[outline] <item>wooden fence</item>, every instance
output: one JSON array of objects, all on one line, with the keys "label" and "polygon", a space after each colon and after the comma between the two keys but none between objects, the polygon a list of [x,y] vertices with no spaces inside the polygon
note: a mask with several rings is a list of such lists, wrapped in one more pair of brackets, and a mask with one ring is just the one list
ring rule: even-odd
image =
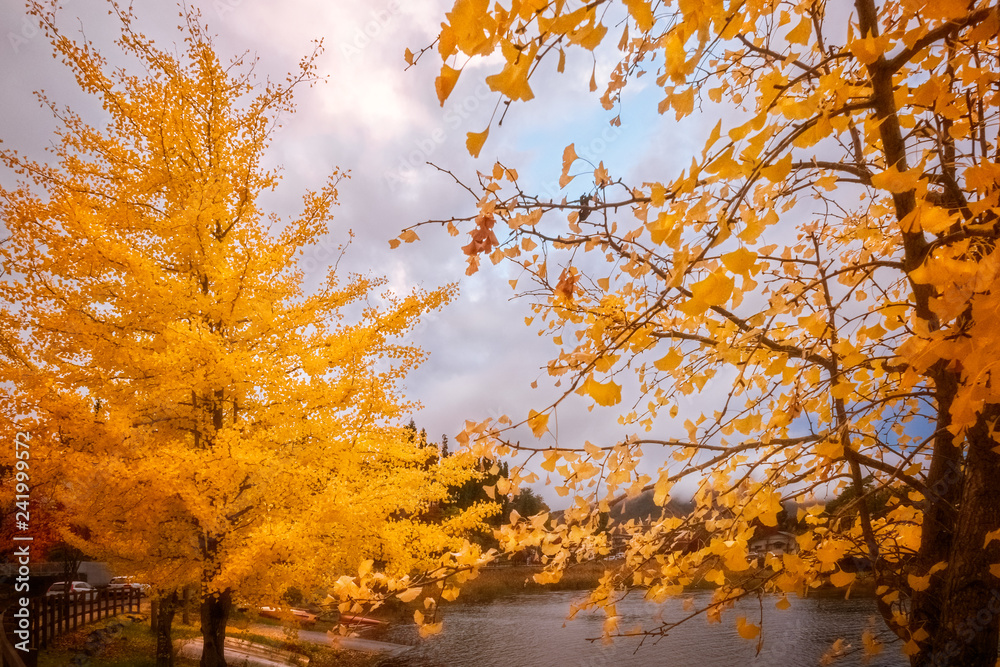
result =
[{"label": "wooden fence", "polygon": [[0,666],[22,667],[26,663],[32,662],[38,650],[46,648],[57,636],[91,622],[126,612],[139,612],[142,598],[142,591],[135,589],[88,591],[66,595],[32,598],[29,603],[27,623],[31,658],[27,658],[11,646],[19,640],[14,633],[16,628],[22,628],[22,619],[14,620],[12,607],[3,614],[3,636],[0,640]]},{"label": "wooden fence", "polygon": [[[26,667],[26,661],[14,647],[12,634],[13,628],[11,615],[13,610],[7,609],[0,617],[0,667]],[[35,665],[38,660],[33,660],[29,658],[28,661]]]}]

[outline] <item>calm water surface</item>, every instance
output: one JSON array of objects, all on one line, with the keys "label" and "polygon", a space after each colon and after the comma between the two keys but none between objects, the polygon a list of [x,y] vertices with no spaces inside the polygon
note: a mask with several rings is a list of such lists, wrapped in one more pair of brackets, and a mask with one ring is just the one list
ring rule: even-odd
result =
[{"label": "calm water surface", "polygon": [[[444,609],[444,633],[421,641],[413,626],[394,626],[378,639],[416,646],[402,657],[383,664],[395,667],[512,667],[566,666],[595,667],[604,665],[646,667],[729,667],[737,665],[792,667],[815,667],[834,641],[841,636],[856,650],[833,663],[838,667],[903,667],[907,664],[899,651],[899,643],[885,645],[881,654],[866,661],[860,648],[861,631],[870,626],[883,641],[889,639],[871,599],[847,600],[840,598],[791,598],[792,607],[783,611],[774,608],[775,598],[765,598],[763,609],[763,646],[757,656],[757,642],[739,638],[734,627],[737,616],[745,614],[750,622],[760,623],[760,608],[756,601],[744,603],[724,613],[722,625],[708,625],[703,617],[696,618],[656,643],[648,639],[641,647],[633,638],[617,639],[610,647],[586,639],[600,636],[604,615],[579,613],[573,621],[565,620],[571,602],[581,599],[581,592],[547,592],[502,598],[490,603],[450,605]],[[641,623],[645,627],[655,627],[658,617],[668,622],[685,616],[680,599],[661,605],[630,599],[618,604],[619,627],[625,630]],[[710,592],[699,592],[692,594],[699,607],[710,599]]]}]

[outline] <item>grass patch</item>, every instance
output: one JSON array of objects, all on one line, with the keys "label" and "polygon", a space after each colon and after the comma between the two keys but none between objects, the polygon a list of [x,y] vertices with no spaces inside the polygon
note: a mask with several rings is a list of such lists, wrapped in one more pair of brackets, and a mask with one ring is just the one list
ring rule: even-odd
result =
[{"label": "grass patch", "polygon": [[384,656],[375,655],[356,651],[349,651],[313,644],[301,644],[297,651],[308,655],[310,659],[309,667],[373,667],[383,660]]},{"label": "grass patch", "polygon": [[[132,613],[104,619],[60,636],[46,649],[39,653],[38,667],[62,667],[83,661],[93,666],[106,667],[155,667],[155,637],[150,629],[148,615]],[[195,628],[175,625],[174,638],[182,638],[199,635]],[[198,662],[180,659],[175,664],[179,667],[194,667]]]},{"label": "grass patch", "polygon": [[[91,667],[155,667],[156,639],[150,628],[148,614],[130,614],[101,620],[78,630],[61,635],[39,655],[38,667],[65,667],[82,662]],[[263,645],[309,655],[311,667],[372,667],[378,663],[379,656],[327,647],[278,636],[269,636],[250,631],[246,623],[227,627],[227,636]],[[171,627],[173,640],[201,637],[200,626],[180,624],[179,615]],[[174,667],[197,667],[198,660],[176,657]]]}]

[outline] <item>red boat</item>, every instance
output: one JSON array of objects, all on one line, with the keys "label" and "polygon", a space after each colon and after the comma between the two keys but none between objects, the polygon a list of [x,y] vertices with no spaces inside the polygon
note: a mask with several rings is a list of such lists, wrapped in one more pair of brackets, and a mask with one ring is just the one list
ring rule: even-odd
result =
[{"label": "red boat", "polygon": [[262,616],[282,620],[288,617],[290,612],[293,620],[304,626],[310,626],[316,623],[316,615],[302,609],[292,608],[287,610],[283,608],[279,608],[267,606],[263,606],[258,608],[258,613]]},{"label": "red boat", "polygon": [[361,625],[378,626],[383,624],[386,622],[362,616],[345,614],[341,614],[339,620],[340,624],[345,625]]}]

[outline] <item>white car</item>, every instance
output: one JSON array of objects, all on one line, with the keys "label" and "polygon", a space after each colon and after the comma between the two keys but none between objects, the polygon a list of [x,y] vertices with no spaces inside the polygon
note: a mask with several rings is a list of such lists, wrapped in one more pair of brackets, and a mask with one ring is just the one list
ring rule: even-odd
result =
[{"label": "white car", "polygon": [[48,597],[62,596],[68,593],[77,593],[94,592],[96,589],[87,582],[79,581],[73,581],[68,583],[66,582],[56,582],[50,586],[45,595]]},{"label": "white car", "polygon": [[135,590],[143,593],[147,593],[150,587],[149,585],[136,582],[134,577],[128,576],[118,576],[111,579],[107,587],[109,591],[124,591]]}]

